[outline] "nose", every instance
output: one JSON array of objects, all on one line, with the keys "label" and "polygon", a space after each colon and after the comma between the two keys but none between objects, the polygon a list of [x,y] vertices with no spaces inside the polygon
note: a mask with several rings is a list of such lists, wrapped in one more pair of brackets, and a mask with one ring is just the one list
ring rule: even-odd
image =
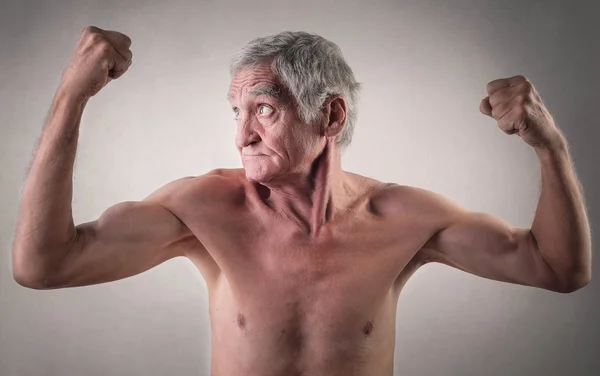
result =
[{"label": "nose", "polygon": [[238,148],[240,150],[248,146],[261,140],[260,136],[257,131],[258,127],[260,126],[258,121],[253,117],[249,116],[239,120],[236,137],[236,145]]}]

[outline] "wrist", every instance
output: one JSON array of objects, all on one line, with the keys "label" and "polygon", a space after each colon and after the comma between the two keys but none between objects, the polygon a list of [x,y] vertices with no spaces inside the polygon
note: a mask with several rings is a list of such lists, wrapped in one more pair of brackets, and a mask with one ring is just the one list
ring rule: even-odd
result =
[{"label": "wrist", "polygon": [[55,95],[54,102],[55,106],[63,107],[62,106],[83,108],[86,104],[89,99],[89,97],[82,95],[75,91],[63,86],[60,86]]},{"label": "wrist", "polygon": [[534,148],[537,155],[541,162],[551,162],[559,160],[564,158],[568,158],[568,150],[566,142],[560,141],[552,146],[538,147]]},{"label": "wrist", "polygon": [[556,132],[553,136],[548,138],[548,142],[538,146],[535,146],[534,149],[539,158],[550,158],[562,155],[567,154],[568,150],[567,143],[565,138],[561,132]]}]

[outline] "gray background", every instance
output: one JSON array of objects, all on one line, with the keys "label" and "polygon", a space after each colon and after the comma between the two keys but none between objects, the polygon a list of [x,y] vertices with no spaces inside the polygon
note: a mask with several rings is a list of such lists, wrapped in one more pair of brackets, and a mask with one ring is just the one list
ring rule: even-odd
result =
[{"label": "gray background", "polygon": [[[490,212],[517,226],[530,226],[539,193],[539,163],[533,151],[516,136],[508,136],[477,110],[488,81],[523,73],[534,83],[568,140],[587,198],[593,233],[599,233],[598,118],[600,7],[598,1],[276,1],[272,0],[236,1],[25,1],[0,2],[0,262],[0,376],[63,375],[208,375],[210,355],[206,285],[188,259],[174,259],[142,275],[103,285],[53,291],[34,291],[17,286],[11,275],[10,252],[23,178],[61,74],[83,29],[87,24],[123,32],[133,39],[134,64],[127,74],[107,87],[89,102],[83,117],[75,174],[73,210],[76,224],[95,219],[108,207],[124,200],[139,200],[160,186],[182,176],[202,174],[216,167],[242,167],[234,145],[235,124],[225,96],[229,81],[228,60],[249,39],[285,30],[307,30],[333,40],[342,48],[359,81],[364,84],[354,142],[342,160],[344,169],[386,181],[418,186],[439,192],[474,210]],[[600,373],[600,291],[598,259],[594,259],[595,280],[583,290],[566,295],[482,279],[439,264],[425,266],[407,283],[398,307],[395,375],[591,375]]]}]

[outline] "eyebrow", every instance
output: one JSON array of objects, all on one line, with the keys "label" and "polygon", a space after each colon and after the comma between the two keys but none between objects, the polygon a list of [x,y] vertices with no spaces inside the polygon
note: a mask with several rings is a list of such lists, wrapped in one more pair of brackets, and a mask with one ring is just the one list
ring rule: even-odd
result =
[{"label": "eyebrow", "polygon": [[[266,95],[271,97],[279,101],[285,100],[282,88],[278,85],[270,84],[259,84],[248,93],[252,98],[262,95]],[[227,100],[231,101],[233,98],[231,94],[227,94]]]},{"label": "eyebrow", "polygon": [[265,95],[270,96],[276,99],[282,99],[282,92],[281,88],[277,85],[267,84],[260,84],[249,92],[251,97],[255,97],[261,95]]}]

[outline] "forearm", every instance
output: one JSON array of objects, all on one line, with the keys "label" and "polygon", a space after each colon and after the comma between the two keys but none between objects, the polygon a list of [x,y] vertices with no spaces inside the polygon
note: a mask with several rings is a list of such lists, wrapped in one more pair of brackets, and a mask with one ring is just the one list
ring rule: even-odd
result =
[{"label": "forearm", "polygon": [[541,165],[542,189],[537,209],[531,230],[537,242],[538,248],[543,258],[567,289],[573,287],[577,288],[587,283],[591,277],[591,240],[590,229],[586,209],[583,190],[577,178],[566,141],[556,148],[550,149],[536,149]]},{"label": "forearm", "polygon": [[20,204],[16,231],[13,246],[13,266],[15,275],[42,275],[56,266],[66,251],[66,246],[74,239],[75,231],[72,214],[73,169],[78,138],[78,131],[85,100],[72,98],[66,92],[59,90],[55,96],[41,135],[24,187]]}]

